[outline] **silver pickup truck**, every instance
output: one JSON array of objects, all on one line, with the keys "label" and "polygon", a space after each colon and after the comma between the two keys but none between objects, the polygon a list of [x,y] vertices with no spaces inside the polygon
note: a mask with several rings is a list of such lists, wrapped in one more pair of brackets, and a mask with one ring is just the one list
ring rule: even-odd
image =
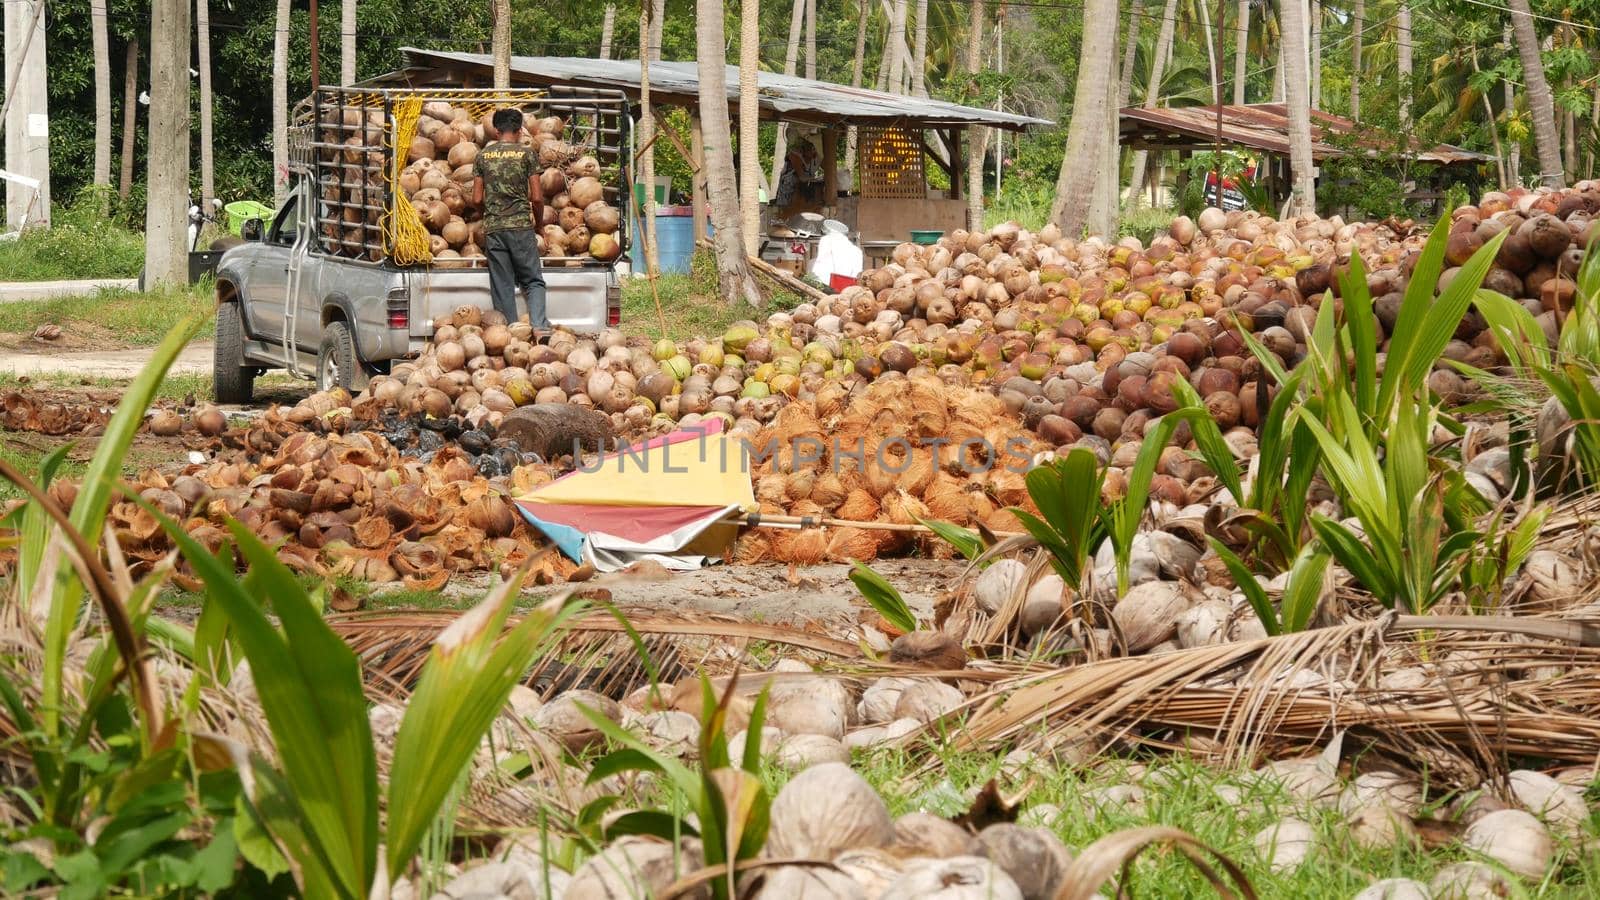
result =
[{"label": "silver pickup truck", "polygon": [[[371,375],[388,371],[391,361],[418,356],[432,335],[434,320],[464,305],[490,309],[489,276],[482,259],[439,257],[430,265],[399,265],[391,260],[382,222],[397,209],[397,191],[406,189],[394,146],[403,108],[414,125],[435,105],[476,116],[505,104],[516,105],[559,122],[571,144],[561,144],[569,155],[590,154],[591,164],[606,167],[606,199],[627,216],[625,150],[630,145],[631,119],[626,97],[619,92],[578,90],[521,91],[376,85],[352,88],[320,87],[297,106],[290,134],[290,190],[271,221],[251,220],[242,230],[247,242],[227,251],[216,265],[217,316],[213,390],[221,403],[250,402],[255,376],[275,367],[315,379],[319,388],[362,389]],[[596,333],[620,320],[621,284],[614,264],[585,256],[546,259],[547,316],[552,324],[581,333]]]},{"label": "silver pickup truck", "polygon": [[[314,378],[320,391],[336,386],[359,390],[370,375],[387,371],[391,361],[417,356],[431,337],[433,320],[465,304],[490,309],[488,273],[486,268],[406,268],[325,254],[317,249],[313,227],[306,212],[314,195],[308,178],[300,178],[273,220],[245,230],[251,240],[226,252],[216,267],[217,320],[214,362],[214,392],[219,403],[250,402],[255,377],[270,368]],[[550,323],[581,333],[595,333],[619,321],[621,301],[620,281],[612,266],[544,267]]]}]

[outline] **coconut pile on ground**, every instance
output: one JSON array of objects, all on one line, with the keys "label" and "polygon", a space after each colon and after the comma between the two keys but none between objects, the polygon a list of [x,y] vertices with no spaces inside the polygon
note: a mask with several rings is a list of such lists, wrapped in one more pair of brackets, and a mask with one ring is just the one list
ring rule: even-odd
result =
[{"label": "coconut pile on ground", "polygon": [[[429,233],[433,264],[447,266],[483,256],[484,234],[480,210],[469,209],[471,186],[476,175],[475,161],[492,128],[492,110],[476,120],[467,108],[438,100],[424,105],[415,135],[406,151],[406,164],[398,183]],[[536,149],[542,169],[540,180],[546,200],[539,236],[541,254],[546,257],[591,257],[605,261],[613,260],[622,252],[618,234],[621,214],[607,201],[602,168],[598,159],[567,140],[565,121],[558,116],[527,119],[523,133],[515,136],[502,135],[500,140],[514,140]]]},{"label": "coconut pile on ground", "polygon": [[[166,472],[144,471],[133,484],[141,497],[215,552],[228,538],[227,522],[232,518],[270,544],[279,544],[279,557],[294,570],[422,589],[440,589],[453,574],[518,565],[544,543],[509,503],[507,491],[526,490],[553,477],[549,466],[517,464],[507,475],[485,478],[480,462],[454,444],[420,453],[414,446],[403,451],[374,431],[310,430],[273,410],[246,426],[220,433],[213,459]],[[108,521],[137,573],[165,556],[173,546],[155,516],[129,500],[113,504]],[[534,577],[543,581],[562,579],[575,568],[556,554],[545,554]],[[68,505],[77,489],[68,481],[58,480],[50,488]],[[326,426],[333,409],[310,421]],[[416,435],[438,435],[423,428]]]}]

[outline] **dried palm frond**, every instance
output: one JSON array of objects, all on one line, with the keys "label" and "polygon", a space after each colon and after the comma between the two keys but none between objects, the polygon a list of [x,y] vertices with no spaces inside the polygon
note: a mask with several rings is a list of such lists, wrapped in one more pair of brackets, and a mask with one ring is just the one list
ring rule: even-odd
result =
[{"label": "dried palm frond", "polygon": [[[859,657],[859,650],[850,643],[787,627],[739,621],[725,615],[630,608],[625,612],[626,626],[609,612],[599,611],[574,619],[555,651],[537,662],[526,682],[547,697],[578,686],[618,699],[649,681],[652,667],[658,680],[670,682],[702,671],[715,676],[749,664],[744,651],[751,640],[774,643],[836,659]],[[359,656],[370,685],[381,694],[403,695],[419,674],[434,639],[459,614],[446,611],[393,610],[329,616],[329,625]],[[649,657],[649,663],[642,659],[628,629],[636,633]]]},{"label": "dried palm frond", "polygon": [[[1398,758],[1426,761],[1435,778],[1469,784],[1501,769],[1508,754],[1570,763],[1591,762],[1600,751],[1600,628],[1558,619],[1386,615],[1381,620],[1150,656],[1120,658],[1003,680],[968,704],[966,726],[954,735],[955,749],[986,749],[1005,744],[1030,745],[1091,738],[1102,746],[1114,741],[1168,745],[1173,734],[1214,739],[1227,763],[1238,764],[1320,743],[1338,728]],[[1420,687],[1396,690],[1379,683],[1401,658],[1442,660]],[[1527,637],[1521,644],[1479,634],[1495,631]]]}]

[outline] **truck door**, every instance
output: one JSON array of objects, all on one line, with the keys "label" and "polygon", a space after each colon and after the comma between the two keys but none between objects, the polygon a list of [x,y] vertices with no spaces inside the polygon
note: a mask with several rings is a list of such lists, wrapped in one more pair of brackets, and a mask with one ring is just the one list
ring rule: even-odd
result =
[{"label": "truck door", "polygon": [[248,299],[251,330],[255,336],[276,344],[282,336],[291,262],[299,230],[300,208],[298,192],[291,192],[268,229],[261,252],[252,265]]}]

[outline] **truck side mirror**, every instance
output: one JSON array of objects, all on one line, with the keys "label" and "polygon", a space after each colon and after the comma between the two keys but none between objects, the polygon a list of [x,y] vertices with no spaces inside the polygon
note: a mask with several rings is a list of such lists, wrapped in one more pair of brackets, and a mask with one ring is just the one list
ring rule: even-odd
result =
[{"label": "truck side mirror", "polygon": [[240,231],[241,237],[247,242],[258,242],[262,240],[264,235],[264,224],[261,218],[257,217],[248,219],[242,223]]}]

